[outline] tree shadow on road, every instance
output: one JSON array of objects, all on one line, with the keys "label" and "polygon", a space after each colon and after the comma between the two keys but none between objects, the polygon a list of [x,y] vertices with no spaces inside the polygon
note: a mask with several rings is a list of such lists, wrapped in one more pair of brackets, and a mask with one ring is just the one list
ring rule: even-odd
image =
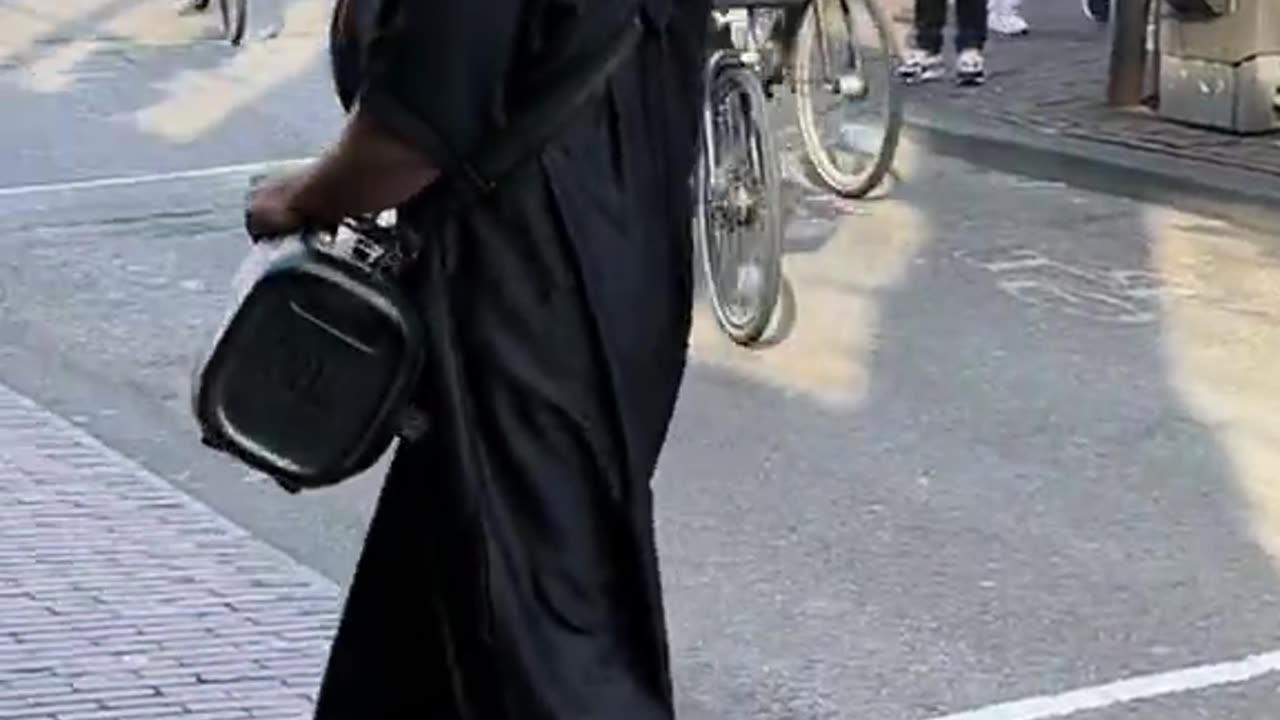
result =
[{"label": "tree shadow on road", "polygon": [[[1269,649],[1280,623],[1280,600],[1266,548],[1274,548],[1277,388],[1266,364],[1280,344],[1274,332],[1276,257],[1257,236],[1204,219],[947,163],[920,162],[887,199],[844,206],[808,196],[810,226],[793,225],[787,262],[800,313],[792,336],[775,348],[753,354],[726,345],[703,314],[693,339],[695,365],[658,482],[678,682],[686,702],[710,718],[916,718]],[[0,92],[28,125],[3,125],[15,148],[6,179],[22,182],[191,167],[198,156],[232,162],[311,148],[328,138],[335,123],[289,126],[292,112],[328,82],[322,57],[308,57],[302,73],[224,96],[213,125],[190,98],[194,135],[166,134],[137,121],[187,83],[234,66],[238,53],[213,43],[153,45],[108,39],[79,61],[74,84],[43,94],[15,80],[108,16],[139,4],[118,0],[40,34]],[[209,252],[210,219],[169,218],[178,240],[157,253],[156,238],[118,227],[89,244],[57,227],[6,242],[4,293],[27,302],[26,317],[42,318],[39,347],[98,364],[100,386],[149,348],[157,372],[171,370],[173,346],[222,308],[214,299],[238,250]],[[271,116],[285,134],[241,133]],[[199,290],[130,289],[145,279]],[[62,390],[67,413],[94,403]],[[209,207],[198,194],[182,199],[182,207]],[[156,340],[138,339],[163,314]],[[217,185],[223,203],[234,189]]]},{"label": "tree shadow on road", "polygon": [[275,39],[252,38],[238,50],[208,37],[218,23],[216,9],[198,17],[180,17],[171,0],[66,0],[53,6],[33,0],[14,0],[0,8],[4,29],[0,34],[0,98],[21,112],[10,113],[0,127],[13,148],[0,181],[9,185],[172,170],[310,153],[324,141],[341,114],[336,102],[331,103],[331,116],[316,112],[315,93],[331,94],[324,48],[328,3],[323,0],[256,0],[250,3],[253,28],[283,25]]},{"label": "tree shadow on road", "polygon": [[[1280,267],[1263,261],[1264,236],[1101,195],[937,161],[923,168],[891,199],[835,221],[827,239],[788,261],[800,309],[794,340],[760,353],[722,352],[708,329],[694,337],[695,370],[660,481],[664,542],[680,681],[698,717],[922,718],[1149,673],[1233,659],[1273,648],[1280,619],[1280,593],[1269,554],[1280,520],[1275,481],[1280,442],[1273,432],[1280,391],[1266,363],[1280,347],[1275,309]],[[1160,716],[1191,719],[1200,710],[1172,708]]]}]

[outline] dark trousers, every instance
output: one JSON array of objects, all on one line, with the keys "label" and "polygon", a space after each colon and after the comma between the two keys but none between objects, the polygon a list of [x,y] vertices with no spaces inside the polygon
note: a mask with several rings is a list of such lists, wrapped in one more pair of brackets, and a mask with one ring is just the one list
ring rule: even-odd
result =
[{"label": "dark trousers", "polygon": [[[943,33],[947,18],[947,0],[915,0],[915,40],[917,48],[932,53],[941,52],[944,42]],[[982,49],[985,45],[987,30],[987,0],[955,0],[956,10],[956,30],[955,43],[957,50]]]}]

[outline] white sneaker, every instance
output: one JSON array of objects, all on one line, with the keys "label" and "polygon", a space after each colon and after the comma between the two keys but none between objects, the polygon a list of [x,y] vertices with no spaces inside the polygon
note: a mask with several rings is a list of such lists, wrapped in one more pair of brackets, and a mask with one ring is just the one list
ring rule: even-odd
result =
[{"label": "white sneaker", "polygon": [[1020,0],[988,0],[988,29],[997,34],[1012,36],[1023,35],[1029,32],[1029,26],[1026,20],[1020,15]]},{"label": "white sneaker", "polygon": [[905,53],[900,64],[897,69],[898,76],[904,81],[911,84],[939,79],[946,75],[946,67],[945,60],[941,53],[930,53],[913,47]]},{"label": "white sneaker", "polygon": [[980,85],[984,83],[986,78],[984,57],[982,51],[975,49],[967,49],[959,53],[956,62],[956,80],[959,85],[968,86]]}]

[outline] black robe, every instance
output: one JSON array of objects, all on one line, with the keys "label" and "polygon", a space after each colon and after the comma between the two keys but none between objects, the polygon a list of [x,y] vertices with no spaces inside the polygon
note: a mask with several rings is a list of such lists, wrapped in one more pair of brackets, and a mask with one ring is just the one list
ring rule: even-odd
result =
[{"label": "black robe", "polygon": [[[509,113],[536,91],[545,67],[612,32],[641,6],[647,30],[638,50],[538,156],[481,204],[458,212],[441,199],[451,184],[443,181],[401,211],[440,250],[444,279],[418,287],[427,319],[445,307],[456,329],[447,361],[456,363],[456,378],[434,363],[424,378],[424,402],[438,423],[424,440],[400,448],[381,495],[332,650],[316,710],[317,720],[661,720],[674,716],[649,483],[669,425],[685,364],[692,297],[689,179],[695,157],[708,15],[708,0],[380,0],[348,0],[351,23],[335,22],[333,53],[339,95],[348,108],[355,102],[448,171],[501,129]],[[467,444],[477,454],[465,460],[457,448]]]}]

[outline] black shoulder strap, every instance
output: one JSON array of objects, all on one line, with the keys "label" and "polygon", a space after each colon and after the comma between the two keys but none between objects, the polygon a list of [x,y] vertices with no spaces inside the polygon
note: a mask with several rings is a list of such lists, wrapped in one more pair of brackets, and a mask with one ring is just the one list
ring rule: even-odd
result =
[{"label": "black shoulder strap", "polygon": [[555,80],[550,87],[536,95],[536,99],[526,107],[516,109],[511,115],[512,121],[459,168],[459,178],[472,193],[483,195],[493,191],[506,175],[541,149],[585,102],[600,89],[639,43],[645,28],[640,15],[632,15],[619,33],[609,33],[587,50],[561,64],[564,70],[554,74]]},{"label": "black shoulder strap", "polygon": [[672,11],[672,4],[673,0],[642,0],[642,11],[652,26],[656,29],[660,31],[665,28]]}]

